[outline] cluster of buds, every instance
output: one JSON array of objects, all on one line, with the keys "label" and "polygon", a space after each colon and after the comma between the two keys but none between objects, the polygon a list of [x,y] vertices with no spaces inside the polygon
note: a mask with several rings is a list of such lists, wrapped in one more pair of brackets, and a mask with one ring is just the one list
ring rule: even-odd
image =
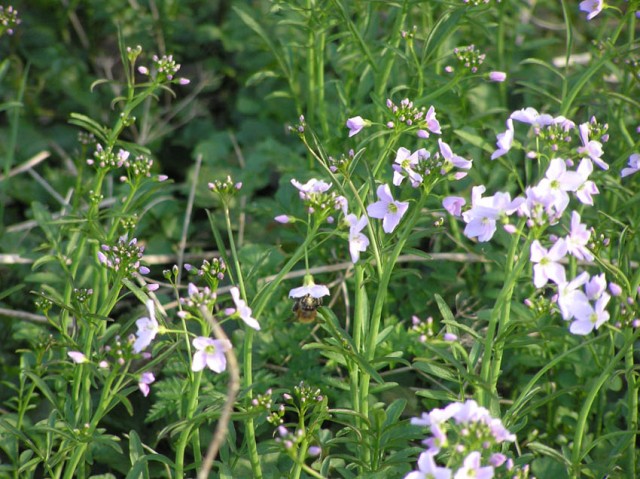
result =
[{"label": "cluster of buds", "polygon": [[226,264],[222,258],[214,258],[210,261],[204,259],[199,269],[188,263],[184,265],[185,270],[190,274],[203,278],[212,290],[216,290],[220,281],[224,279],[226,271]]},{"label": "cluster of buds", "polygon": [[242,187],[242,182],[234,182],[229,175],[225,180],[215,180],[212,182],[208,182],[208,189],[214,193],[218,194],[223,203],[227,203],[234,196],[239,192]]},{"label": "cluster of buds", "polygon": [[434,336],[433,323],[433,317],[430,316],[423,321],[417,316],[413,314],[412,319],[411,333],[412,332],[419,335],[420,342],[424,343]]},{"label": "cluster of buds", "polygon": [[75,300],[76,301],[81,304],[82,304],[89,300],[93,294],[93,289],[81,288],[74,288],[73,291],[73,296]]},{"label": "cluster of buds", "polygon": [[181,85],[187,85],[190,81],[185,78],[175,78],[176,73],[180,70],[180,65],[175,62],[172,55],[164,55],[160,57],[156,55],[152,56],[153,64],[151,71],[146,67],[142,66],[138,67],[138,72],[143,75],[151,77],[155,83],[159,83],[176,82]]},{"label": "cluster of buds", "polygon": [[[471,72],[472,73],[476,73],[487,56],[476,49],[475,45],[472,44],[467,46],[459,47],[454,48],[454,55],[463,69]],[[444,68],[449,74],[455,71],[454,67],[448,66]]]},{"label": "cluster of buds", "polygon": [[35,305],[37,310],[43,312],[46,316],[53,306],[53,302],[49,299],[43,296],[38,296],[36,300],[34,302]]},{"label": "cluster of buds", "polygon": [[150,272],[149,268],[141,265],[140,261],[143,256],[144,250],[144,246],[138,245],[136,237],[128,241],[127,234],[120,237],[115,245],[111,246],[105,244],[101,245],[101,251],[98,251],[97,255],[100,263],[117,272],[124,272],[127,277],[137,273],[145,275]]},{"label": "cluster of buds", "polygon": [[94,134],[89,132],[81,131],[79,133],[78,131],[77,139],[80,144],[84,146],[87,146],[96,144],[96,140]]},{"label": "cluster of buds", "polygon": [[294,392],[293,396],[287,393],[283,394],[283,397],[288,403],[293,404],[297,401],[299,408],[303,410],[312,405],[323,404],[325,397],[319,388],[308,385],[302,381],[294,387]]},{"label": "cluster of buds", "polygon": [[415,24],[409,31],[403,30],[401,31],[401,35],[403,39],[407,40],[411,40],[414,38],[417,31],[417,27]]},{"label": "cluster of buds", "polygon": [[355,157],[355,153],[353,149],[350,149],[347,154],[342,153],[339,158],[335,158],[331,156],[328,157],[329,168],[332,173],[342,172],[344,175],[347,171],[349,166]]},{"label": "cluster of buds", "polygon": [[[194,283],[189,283],[187,292],[189,296],[180,298],[180,303],[184,309],[191,310],[198,310],[200,306],[204,306],[206,309],[211,310],[215,304],[217,298],[217,294],[207,286],[199,289]],[[186,315],[182,313],[181,317],[186,317]]]},{"label": "cluster of buds", "polygon": [[547,146],[552,153],[556,156],[564,154],[568,155],[570,151],[569,144],[572,140],[572,132],[575,127],[575,123],[570,120],[560,116],[561,117],[554,118],[552,122],[543,129],[537,129],[537,137],[543,147]]},{"label": "cluster of buds", "polygon": [[122,149],[116,155],[111,149],[107,150],[104,149],[101,144],[97,144],[94,153],[93,158],[87,159],[87,164],[96,167],[96,169],[102,169],[109,170],[122,167],[129,156],[129,152]]},{"label": "cluster of buds", "polygon": [[127,57],[130,63],[133,65],[142,52],[142,46],[138,45],[135,47],[127,47],[126,50]]},{"label": "cluster of buds", "polygon": [[127,170],[128,178],[124,176],[120,177],[120,181],[124,183],[127,179],[131,180],[135,178],[150,177],[151,175],[151,169],[153,164],[153,160],[145,155],[141,154],[132,159],[127,151],[122,164]]},{"label": "cluster of buds", "polygon": [[295,133],[299,135],[304,135],[306,124],[305,117],[301,114],[298,120],[298,123],[294,126],[289,125],[286,130],[291,133]]},{"label": "cluster of buds", "polygon": [[437,134],[441,134],[440,125],[436,117],[435,107],[431,106],[427,111],[426,107],[416,107],[413,102],[406,98],[397,105],[390,99],[387,99],[386,105],[394,117],[394,121],[387,121],[387,128],[397,128],[401,127],[411,129],[417,129],[417,136],[421,138],[428,138],[431,132]]},{"label": "cluster of buds", "polygon": [[18,12],[13,6],[9,6],[6,8],[0,5],[0,35],[6,33],[9,35],[13,35],[16,26],[22,22],[18,17]]}]

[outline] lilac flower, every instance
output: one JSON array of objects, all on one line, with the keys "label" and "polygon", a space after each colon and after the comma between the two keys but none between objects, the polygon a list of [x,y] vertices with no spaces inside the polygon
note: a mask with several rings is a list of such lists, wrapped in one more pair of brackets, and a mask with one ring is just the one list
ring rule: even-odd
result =
[{"label": "lilac flower", "polygon": [[377,190],[378,201],[368,206],[367,211],[368,215],[374,218],[383,220],[383,230],[387,233],[391,233],[398,225],[401,219],[408,209],[409,203],[405,202],[395,201],[392,196],[388,185],[384,184],[379,186]]},{"label": "lilac flower", "polygon": [[463,234],[469,238],[477,237],[478,241],[483,242],[489,241],[493,236],[497,228],[496,224],[498,219],[508,216],[515,212],[518,207],[520,200],[511,200],[509,193],[505,193],[499,192],[492,196],[486,197],[481,196],[485,190],[485,186],[477,186],[472,189],[472,208],[462,213],[462,217],[467,224]]},{"label": "lilac flower", "polygon": [[565,321],[572,319],[576,311],[586,307],[589,301],[586,294],[579,288],[585,284],[589,279],[589,273],[584,272],[569,282],[558,283],[558,297],[557,302],[562,316]]},{"label": "lilac flower", "polygon": [[510,115],[511,119],[524,123],[530,124],[533,126],[537,133],[541,127],[547,126],[553,123],[553,118],[551,115],[538,113],[533,107],[528,107],[514,112]]},{"label": "lilac flower", "polygon": [[233,300],[236,306],[236,310],[230,310],[229,313],[232,314],[237,313],[240,318],[244,321],[246,325],[256,330],[260,330],[260,326],[257,320],[251,316],[253,311],[249,308],[244,300],[240,298],[240,293],[238,287],[231,287],[230,292]]},{"label": "lilac flower", "polygon": [[584,123],[579,126],[579,133],[583,146],[577,149],[578,153],[587,156],[603,170],[608,170],[609,165],[600,158],[603,154],[602,145],[599,141],[593,140],[589,141],[589,123]]},{"label": "lilac flower", "polygon": [[596,302],[595,307],[591,307],[590,303],[587,308],[575,312],[575,319],[570,326],[570,332],[577,335],[585,335],[590,333],[594,328],[597,329],[604,323],[609,320],[610,316],[606,309],[606,307],[611,297],[607,293],[603,293]]},{"label": "lilac flower", "polygon": [[593,205],[593,200],[592,195],[600,193],[594,182],[588,179],[593,170],[593,164],[589,158],[583,158],[578,166],[576,172],[580,175],[582,182],[575,192],[575,194],[579,201],[588,205]]},{"label": "lilac flower", "polygon": [[507,130],[504,132],[497,135],[497,140],[496,144],[498,148],[491,156],[491,160],[493,160],[504,155],[511,149],[514,137],[514,132],[513,121],[510,117],[506,122]]},{"label": "lilac flower", "polygon": [[437,466],[434,460],[434,454],[426,451],[419,456],[418,463],[418,471],[413,471],[407,474],[403,479],[450,479],[452,475],[452,471],[450,469]]},{"label": "lilac flower", "polygon": [[580,223],[581,217],[577,211],[572,211],[571,226],[569,235],[565,238],[567,246],[568,253],[581,260],[589,261],[593,261],[594,257],[593,256],[586,247],[589,241],[592,232],[587,228],[585,224]]},{"label": "lilac flower", "polygon": [[583,182],[581,175],[574,171],[567,171],[565,159],[557,158],[553,158],[550,162],[544,177],[537,186],[544,191],[552,198],[551,204],[560,215],[565,210],[568,205],[569,201],[568,191],[576,191]]},{"label": "lilac flower", "polygon": [[443,206],[451,215],[456,216],[461,216],[462,207],[466,204],[466,200],[464,198],[455,196],[448,196],[443,199]]},{"label": "lilac flower", "polygon": [[346,219],[350,226],[349,235],[349,247],[352,261],[354,264],[358,262],[360,253],[365,251],[369,245],[369,238],[361,232],[367,224],[368,220],[366,215],[362,215],[359,220],[355,214],[348,214]]},{"label": "lilac flower", "polygon": [[153,340],[159,331],[159,325],[155,317],[155,311],[153,299],[148,299],[146,303],[147,309],[149,313],[149,317],[142,317],[135,322],[138,329],[136,333],[136,339],[133,346],[133,350],[135,353],[139,353],[145,349]]},{"label": "lilac flower", "polygon": [[603,294],[606,289],[607,284],[605,274],[601,272],[601,274],[594,276],[589,280],[585,286],[585,292],[589,300],[597,300]]},{"label": "lilac flower", "polygon": [[542,247],[538,240],[534,240],[531,245],[530,254],[531,263],[535,263],[533,268],[534,272],[534,285],[538,288],[542,288],[550,280],[558,284],[566,282],[565,268],[558,262],[566,256],[567,250],[566,242],[561,238],[548,250]]},{"label": "lilac flower", "polygon": [[430,107],[426,114],[425,118],[427,129],[436,134],[441,134],[440,124],[436,118],[436,114],[435,109],[432,105]]},{"label": "lilac flower", "polygon": [[308,295],[312,297],[317,299],[330,294],[328,287],[324,285],[319,285],[315,284],[311,275],[305,275],[303,286],[296,288],[291,289],[289,293],[289,298],[299,298],[304,297]]},{"label": "lilac flower", "polygon": [[368,121],[359,116],[358,116],[347,119],[346,125],[349,129],[349,137],[353,136],[360,132],[365,126],[368,126]]},{"label": "lilac flower", "polygon": [[489,79],[494,82],[503,82],[505,81],[507,76],[505,72],[499,71],[493,71],[489,73]]},{"label": "lilac flower", "polygon": [[[471,169],[472,162],[454,154],[448,144],[444,142],[440,139],[438,139],[439,146],[441,155],[447,162],[456,167],[465,170]],[[468,174],[464,172],[458,172],[455,176],[456,179],[461,179]]]},{"label": "lilac flower", "polygon": [[194,353],[191,369],[195,372],[203,370],[205,366],[215,372],[220,373],[226,369],[226,361],[225,352],[230,351],[232,347],[231,343],[226,340],[217,340],[206,337],[195,337],[192,342],[197,351]]},{"label": "lilac flower", "polygon": [[587,13],[587,20],[591,20],[601,12],[603,8],[604,4],[603,0],[585,0],[580,2],[579,6],[581,11]]},{"label": "lilac flower", "polygon": [[84,363],[89,361],[83,353],[76,351],[68,351],[67,354],[75,363],[80,364]]},{"label": "lilac flower", "polygon": [[490,466],[481,467],[481,454],[477,451],[472,451],[464,460],[463,467],[456,472],[454,479],[492,479],[494,474],[494,469]]},{"label": "lilac flower", "polygon": [[151,371],[142,373],[138,383],[139,388],[144,397],[146,397],[149,395],[150,389],[149,385],[155,382],[155,376]]},{"label": "lilac flower", "polygon": [[405,177],[408,177],[411,183],[414,188],[418,186],[424,181],[422,176],[413,169],[418,165],[421,158],[430,158],[430,153],[425,149],[420,149],[412,154],[411,151],[403,147],[400,147],[395,158],[395,162],[392,166],[394,170],[393,183],[396,187],[401,184]]},{"label": "lilac flower", "polygon": [[315,193],[321,193],[325,192],[330,189],[332,185],[331,183],[327,183],[322,180],[318,180],[312,177],[307,183],[303,184],[294,179],[291,180],[291,182],[300,192],[301,197],[305,198],[308,194]]},{"label": "lilac flower", "polygon": [[621,173],[621,177],[625,177],[640,171],[640,154],[634,153],[629,157],[628,162],[628,167],[622,169]]}]

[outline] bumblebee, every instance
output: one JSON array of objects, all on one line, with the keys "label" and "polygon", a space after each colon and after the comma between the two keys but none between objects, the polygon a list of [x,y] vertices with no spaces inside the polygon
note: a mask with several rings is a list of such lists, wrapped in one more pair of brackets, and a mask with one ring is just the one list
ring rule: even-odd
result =
[{"label": "bumblebee", "polygon": [[312,322],[316,319],[318,307],[322,305],[322,298],[315,298],[308,294],[298,298],[297,297],[292,309],[295,314],[296,318],[299,322],[307,324]]}]

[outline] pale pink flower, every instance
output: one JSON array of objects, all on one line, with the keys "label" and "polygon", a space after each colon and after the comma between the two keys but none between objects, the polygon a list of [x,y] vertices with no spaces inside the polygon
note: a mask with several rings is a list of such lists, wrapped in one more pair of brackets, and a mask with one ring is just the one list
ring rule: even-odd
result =
[{"label": "pale pink flower", "polygon": [[383,230],[387,233],[393,232],[408,209],[409,203],[394,200],[392,196],[388,185],[384,184],[379,186],[377,190],[378,201],[368,206],[367,211],[370,217],[383,220]]}]

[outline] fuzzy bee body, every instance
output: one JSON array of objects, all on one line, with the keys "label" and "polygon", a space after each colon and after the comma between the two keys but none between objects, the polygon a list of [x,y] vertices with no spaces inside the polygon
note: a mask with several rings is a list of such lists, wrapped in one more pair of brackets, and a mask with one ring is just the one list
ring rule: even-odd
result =
[{"label": "fuzzy bee body", "polygon": [[318,307],[322,305],[322,298],[315,298],[308,294],[298,298],[297,297],[292,309],[295,314],[297,320],[302,323],[311,323],[316,319]]}]

